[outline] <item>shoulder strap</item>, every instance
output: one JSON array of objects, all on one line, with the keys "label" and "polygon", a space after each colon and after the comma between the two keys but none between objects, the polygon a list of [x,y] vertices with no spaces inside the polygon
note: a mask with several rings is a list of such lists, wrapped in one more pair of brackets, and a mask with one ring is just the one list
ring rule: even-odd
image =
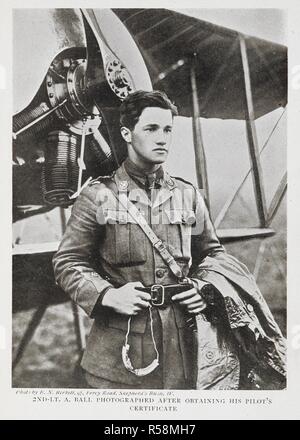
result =
[{"label": "shoulder strap", "polygon": [[121,205],[125,208],[129,215],[133,218],[143,231],[156,250],[158,251],[162,258],[167,264],[174,275],[178,280],[182,280],[184,278],[183,275],[182,270],[161,240],[157,236],[147,222],[145,218],[131,201],[130,201],[126,195],[126,201],[124,196],[119,198],[118,199]]}]

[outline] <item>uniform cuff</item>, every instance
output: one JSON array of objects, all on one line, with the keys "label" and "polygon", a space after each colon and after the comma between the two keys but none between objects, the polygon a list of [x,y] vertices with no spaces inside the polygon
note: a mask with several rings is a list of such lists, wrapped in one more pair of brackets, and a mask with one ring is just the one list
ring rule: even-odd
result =
[{"label": "uniform cuff", "polygon": [[113,287],[111,284],[110,286],[108,286],[100,293],[98,298],[92,311],[90,315],[91,318],[93,319],[97,316],[101,314],[103,312],[103,308],[104,306],[102,304],[103,299],[107,291]]},{"label": "uniform cuff", "polygon": [[95,306],[99,299],[103,297],[105,292],[108,288],[113,287],[109,282],[101,278],[98,274],[93,273],[91,274],[85,274],[85,275],[80,284],[77,293],[76,299],[76,303],[86,312],[88,316],[92,316]]}]

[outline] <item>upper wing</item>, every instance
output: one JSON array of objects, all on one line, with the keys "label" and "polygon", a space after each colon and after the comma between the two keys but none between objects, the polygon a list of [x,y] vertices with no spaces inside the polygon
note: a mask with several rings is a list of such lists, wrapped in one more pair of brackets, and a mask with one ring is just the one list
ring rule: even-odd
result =
[{"label": "upper wing", "polygon": [[[163,89],[179,105],[181,116],[191,116],[192,108],[190,84],[190,60],[196,55],[197,84],[201,116],[206,118],[239,119],[245,119],[244,82],[238,32],[200,20],[196,18],[165,9],[112,9],[125,25],[133,36],[143,55],[151,77],[154,89]],[[257,118],[279,107],[285,106],[287,101],[287,47],[254,37],[247,37],[246,41],[252,88],[255,117]]]}]

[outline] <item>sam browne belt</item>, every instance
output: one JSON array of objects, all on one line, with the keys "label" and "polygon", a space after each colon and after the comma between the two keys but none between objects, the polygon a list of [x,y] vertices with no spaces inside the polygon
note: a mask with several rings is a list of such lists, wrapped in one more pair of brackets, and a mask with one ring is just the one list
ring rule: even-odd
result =
[{"label": "sam browne belt", "polygon": [[131,217],[138,224],[154,247],[168,266],[175,277],[178,281],[178,284],[172,285],[171,290],[170,285],[166,286],[156,284],[149,287],[137,288],[136,289],[148,292],[151,296],[151,300],[149,308],[151,334],[154,348],[156,353],[156,358],[146,367],[137,369],[133,367],[129,355],[130,346],[128,342],[132,317],[129,317],[128,322],[128,326],[124,344],[122,348],[122,358],[125,368],[129,371],[138,376],[144,376],[151,373],[153,371],[159,366],[159,355],[154,337],[152,313],[152,306],[161,307],[166,307],[168,302],[171,302],[171,297],[177,293],[185,291],[194,287],[194,285],[190,279],[184,277],[181,269],[162,241],[158,237],[149,225],[144,217],[133,203],[129,200],[125,191],[128,185],[124,185],[124,191],[122,185],[119,186],[120,194],[119,198],[115,193],[115,197]]},{"label": "sam browne belt", "polygon": [[144,292],[148,293],[152,296],[150,302],[152,306],[157,307],[164,308],[172,303],[172,298],[175,294],[183,292],[192,289],[195,285],[187,280],[178,284],[170,284],[166,285],[156,284],[146,287],[135,287],[135,289]]}]

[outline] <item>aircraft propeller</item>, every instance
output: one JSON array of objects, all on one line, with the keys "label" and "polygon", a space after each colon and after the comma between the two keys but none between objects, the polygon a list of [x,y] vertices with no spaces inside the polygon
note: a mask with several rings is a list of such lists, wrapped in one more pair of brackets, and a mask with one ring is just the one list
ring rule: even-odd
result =
[{"label": "aircraft propeller", "polygon": [[[40,170],[42,198],[37,197],[37,203],[45,202],[50,208],[57,206],[68,206],[80,192],[83,179],[100,174],[107,174],[118,166],[124,154],[124,148],[118,128],[118,108],[122,100],[137,88],[152,89],[149,73],[139,54],[136,71],[131,72],[110,45],[102,30],[101,20],[106,23],[112,20],[123,27],[122,31],[127,40],[132,38],[112,11],[100,11],[95,12],[91,9],[81,10],[81,15],[86,44],[86,48],[82,47],[72,47],[63,50],[53,59],[38,91],[29,105],[13,116],[14,165],[16,178],[33,160],[32,155],[36,156],[36,150],[42,150],[42,157],[34,166]],[[130,40],[129,46],[137,53],[138,49]],[[28,149],[28,144],[34,147]],[[23,170],[19,170],[22,165]]]}]

